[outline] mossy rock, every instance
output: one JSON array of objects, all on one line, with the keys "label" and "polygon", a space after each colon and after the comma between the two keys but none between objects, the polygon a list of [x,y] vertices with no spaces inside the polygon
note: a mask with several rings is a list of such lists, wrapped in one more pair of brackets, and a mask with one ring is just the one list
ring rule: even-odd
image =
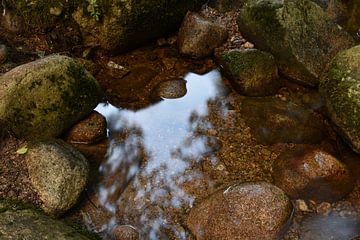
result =
[{"label": "mossy rock", "polygon": [[275,94],[281,85],[278,74],[278,70],[274,58],[271,54],[255,49],[249,49],[247,50],[234,50],[222,53],[219,60],[224,73],[229,79],[235,89],[241,94],[248,96],[266,96]]},{"label": "mossy rock", "polygon": [[360,152],[360,45],[354,47],[339,53],[333,60],[324,78],[320,83],[319,90],[324,99],[330,116],[332,121],[337,127],[338,132],[347,140],[355,151]]},{"label": "mossy rock", "polygon": [[28,205],[11,202],[4,200],[0,200],[0,238],[4,240],[26,239],[29,240],[48,239],[59,240],[98,240],[100,238],[94,234],[81,229],[79,227],[75,228],[62,221],[50,217]]},{"label": "mossy rock", "polygon": [[80,120],[90,114],[103,97],[103,93],[100,88],[95,78],[81,65],[71,58],[65,56],[53,55],[42,59],[22,65],[13,69],[0,77],[0,120],[4,121],[7,125],[18,137],[22,137],[26,139],[46,139],[60,136],[63,132],[71,127]]},{"label": "mossy rock", "polygon": [[115,0],[111,1],[105,0],[98,0],[98,8],[101,13],[99,21],[89,15],[86,9],[80,8],[74,12],[73,17],[80,27],[80,29],[83,34],[86,45],[100,45],[104,48],[110,50],[117,50],[124,51],[143,44],[153,39],[177,30],[183,18],[188,10],[195,10],[200,7],[204,0],[149,0],[145,1],[141,0]]},{"label": "mossy rock", "polygon": [[340,26],[333,22],[321,8],[321,7],[308,0],[257,0],[255,1],[248,1],[240,11],[238,22],[241,32],[245,38],[253,42],[259,49],[268,51],[275,56],[279,69],[285,76],[311,86],[317,86],[319,82],[319,78],[330,61],[338,52],[354,45],[354,41],[348,33],[342,30]]}]

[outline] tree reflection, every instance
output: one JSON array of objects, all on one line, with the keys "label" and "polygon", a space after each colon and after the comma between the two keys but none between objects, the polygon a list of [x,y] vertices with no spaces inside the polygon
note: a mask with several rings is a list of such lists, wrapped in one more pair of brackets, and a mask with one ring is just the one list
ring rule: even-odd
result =
[{"label": "tree reflection", "polygon": [[206,157],[216,162],[215,152],[221,148],[221,143],[213,136],[208,134],[213,128],[210,118],[209,105],[216,106],[211,109],[224,116],[226,115],[226,105],[218,99],[223,93],[219,71],[213,71],[203,76],[192,74],[186,75],[188,93],[184,98],[164,101],[145,109],[136,112],[127,110],[116,109],[110,105],[99,106],[97,110],[107,117],[111,142],[108,152],[107,161],[99,168],[106,181],[98,188],[101,202],[114,216],[107,227],[111,228],[114,224],[131,224],[138,228],[145,239],[165,239],[171,236],[181,239],[186,239],[186,232],[182,226],[182,220],[180,216],[192,205],[197,195],[204,190],[213,188],[211,179],[202,173],[200,163]]}]

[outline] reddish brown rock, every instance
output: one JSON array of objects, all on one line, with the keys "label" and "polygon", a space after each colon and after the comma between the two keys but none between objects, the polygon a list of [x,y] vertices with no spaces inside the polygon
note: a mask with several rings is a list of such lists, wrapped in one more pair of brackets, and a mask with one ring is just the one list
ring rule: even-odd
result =
[{"label": "reddish brown rock", "polygon": [[210,21],[206,19],[195,13],[188,12],[185,17],[183,21],[182,25],[179,31],[178,40],[178,46],[181,54],[188,55],[192,57],[199,58],[206,57],[212,55],[215,48],[221,45],[227,38],[228,34],[226,29],[222,26],[216,23]]},{"label": "reddish brown rock", "polygon": [[133,227],[130,225],[119,225],[121,226],[116,226],[112,231],[111,233],[112,237],[116,240],[139,240],[139,234],[137,230]]},{"label": "reddish brown rock", "polygon": [[353,186],[349,170],[343,163],[327,152],[321,149],[309,146],[307,147],[299,147],[292,151],[280,155],[273,165],[273,174],[275,185],[282,189],[291,197],[295,199],[297,198],[331,202],[340,199],[348,194],[352,190]]},{"label": "reddish brown rock", "polygon": [[197,205],[191,210],[187,220],[187,224],[191,231],[196,237],[197,240],[213,239],[232,240],[257,240],[260,238],[265,240],[276,239],[280,236],[291,216],[292,212],[292,206],[289,200],[283,191],[270,183],[262,182],[256,183],[247,183],[237,184],[217,192],[204,201]]},{"label": "reddish brown rock", "polygon": [[106,136],[106,119],[100,114],[94,111],[90,116],[81,121],[70,129],[66,136],[66,141],[73,143],[79,143],[92,144],[97,142],[105,138]]}]

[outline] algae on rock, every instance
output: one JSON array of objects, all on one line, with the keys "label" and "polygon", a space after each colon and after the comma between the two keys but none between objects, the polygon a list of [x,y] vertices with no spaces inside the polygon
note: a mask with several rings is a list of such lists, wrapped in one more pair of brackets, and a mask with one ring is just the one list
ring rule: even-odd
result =
[{"label": "algae on rock", "polygon": [[360,152],[360,45],[354,47],[339,53],[332,61],[326,74],[320,84],[319,90],[324,99],[331,119],[335,124],[339,133],[347,140],[355,151]]},{"label": "algae on rock", "polygon": [[56,137],[60,135],[80,120],[90,114],[103,97],[103,93],[94,77],[81,65],[69,57],[57,55],[53,55],[42,59],[22,65],[13,69],[0,77],[0,120],[6,122],[8,127],[19,137],[23,137],[27,139],[44,139]]},{"label": "algae on rock", "polygon": [[316,86],[319,82],[319,78],[330,61],[338,52],[354,45],[354,41],[350,35],[342,30],[340,26],[333,22],[321,8],[321,7],[308,0],[259,0],[257,1],[248,1],[240,11],[238,22],[241,31],[245,38],[255,43],[256,47],[271,52],[275,57],[280,71],[288,77],[311,86]]}]

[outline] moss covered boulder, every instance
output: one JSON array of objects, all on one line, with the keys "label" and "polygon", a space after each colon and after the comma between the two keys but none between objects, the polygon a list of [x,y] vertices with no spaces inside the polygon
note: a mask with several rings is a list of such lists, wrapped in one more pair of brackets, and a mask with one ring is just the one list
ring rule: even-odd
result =
[{"label": "moss covered boulder", "polygon": [[83,118],[90,114],[102,98],[103,94],[95,78],[80,64],[67,56],[53,55],[15,68],[0,77],[0,119],[7,123],[8,127],[19,137],[23,137],[27,139],[43,139],[55,137],[60,135],[67,129]]},{"label": "moss covered boulder", "polygon": [[35,240],[41,239],[64,240],[91,240],[100,239],[94,234],[88,233],[82,230],[78,230],[59,220],[57,220],[47,216],[38,210],[33,209],[29,206],[21,205],[1,200],[0,203],[0,239],[5,240],[14,240],[18,239]]},{"label": "moss covered boulder", "polygon": [[245,50],[234,50],[222,53],[219,58],[222,69],[224,73],[229,79],[235,89],[241,94],[248,96],[265,96],[275,94],[281,85],[278,74],[278,70],[273,56],[269,53],[254,49],[249,49]]},{"label": "moss covered boulder", "polygon": [[318,85],[320,76],[327,65],[338,52],[354,45],[354,41],[350,35],[344,31],[335,23],[331,20],[321,7],[308,0],[257,0],[255,1],[248,1],[240,11],[238,22],[240,30],[244,37],[253,42],[259,48],[270,52],[275,56],[280,71],[287,76],[302,83],[312,86]]},{"label": "moss covered boulder", "polygon": [[[103,48],[111,50],[127,50],[145,43],[160,36],[177,30],[184,16],[188,10],[195,10],[207,1],[201,0],[149,0],[145,1],[141,0],[115,0],[111,1],[103,0],[97,0],[97,6],[94,10],[87,8],[85,9],[80,7],[73,13],[73,17],[78,24],[85,40],[86,44],[91,45],[101,45]],[[99,19],[90,15],[98,13]]]},{"label": "moss covered boulder", "polygon": [[360,152],[360,45],[354,47],[339,53],[333,60],[324,78],[321,82],[319,88],[320,92],[324,99],[330,116],[332,121],[337,127],[338,131],[350,144],[355,151]]}]

